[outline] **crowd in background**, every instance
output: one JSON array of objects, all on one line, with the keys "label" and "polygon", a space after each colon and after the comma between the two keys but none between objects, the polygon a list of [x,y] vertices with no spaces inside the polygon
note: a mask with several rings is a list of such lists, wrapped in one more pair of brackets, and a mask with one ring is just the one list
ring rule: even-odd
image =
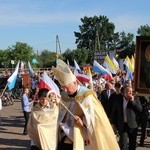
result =
[{"label": "crowd in background", "polygon": [[[134,130],[133,134],[129,134],[131,131],[126,133],[128,134],[128,135],[122,135],[122,131],[120,131],[120,138],[125,138],[125,136],[129,136],[127,137],[131,140],[130,143],[138,144],[137,143],[136,139],[137,135],[137,131],[140,126],[141,130],[141,137],[139,143],[140,146],[144,146],[144,141],[147,135],[147,127],[150,127],[150,119],[149,121],[150,113],[150,98],[146,96],[136,96],[136,94],[133,90],[133,80],[128,79],[125,71],[119,71],[117,75],[113,76],[113,78],[112,79],[108,81],[103,74],[95,74],[92,76],[93,82],[93,89],[97,94],[98,98],[103,106],[104,109],[111,123],[111,124],[115,123],[114,116],[116,120],[117,115],[116,112],[114,111],[118,111],[116,107],[117,107],[118,100],[123,99],[124,95],[128,95],[129,94],[125,92],[127,87],[131,87],[126,91],[128,92],[128,90],[132,96],[133,94],[135,101],[140,104],[138,104],[137,107],[141,106],[141,110],[140,108],[137,109],[135,104],[135,108],[132,108],[128,111],[130,111],[133,109],[134,117],[132,118],[132,112],[128,117],[132,119],[131,124],[131,128],[136,130]],[[36,86],[38,85],[38,81],[43,72],[37,72],[31,79],[31,89],[33,96],[36,92]],[[118,132],[119,128],[118,125],[114,128],[115,132]],[[92,88],[87,84],[89,83],[81,83],[87,87]],[[49,76],[53,77],[51,72],[48,72]],[[128,125],[126,128],[127,132],[128,130]],[[122,112],[117,112],[117,113],[121,113]]]},{"label": "crowd in background", "polygon": [[[103,74],[99,74],[95,73],[92,77],[93,83],[92,89],[97,93],[98,98],[100,101],[116,133],[116,135],[119,131],[119,136],[121,143],[119,143],[121,148],[122,141],[123,143],[128,136],[129,140],[129,144],[134,147],[134,144],[137,144],[136,138],[137,136],[137,131],[140,126],[141,130],[141,135],[140,140],[139,142],[140,146],[144,146],[144,141],[147,135],[146,130],[147,127],[150,127],[150,98],[146,96],[136,96],[136,94],[133,90],[133,80],[128,79],[125,71],[120,71],[116,74],[111,78],[113,79],[107,80]],[[31,99],[37,103],[38,101],[37,92],[38,94],[38,83],[43,73],[43,71],[39,71],[35,73],[34,74],[34,75],[30,77],[30,81],[29,90],[25,88],[22,99],[24,98],[26,101],[30,99]],[[136,101],[135,105],[135,109],[134,107],[129,108],[130,113],[126,117],[126,122],[131,122],[131,126],[122,127],[122,123],[119,124],[117,123],[122,121],[116,119],[121,119],[119,115],[119,114],[124,112],[127,107],[122,109],[118,105],[122,99],[124,104],[124,98],[129,96],[130,94],[133,95],[133,99],[130,101],[132,102],[134,98],[135,102]],[[23,107],[24,116],[26,120],[25,127],[23,134],[27,135],[26,127],[28,119],[29,111],[30,110],[27,110]],[[18,78],[16,84],[17,85],[23,84],[22,77],[22,75],[18,75]],[[52,70],[48,71],[47,70],[47,74],[58,84],[54,77],[52,75]],[[10,71],[6,70],[4,77],[9,76],[11,75]],[[91,88],[88,83],[82,83],[85,87]],[[30,89],[30,94],[29,99],[24,95],[28,95],[29,91]],[[127,118],[132,118],[132,120],[131,121]],[[21,88],[24,86],[21,86],[17,88]],[[127,135],[123,134],[126,133]],[[140,108],[141,105],[141,110]]]}]

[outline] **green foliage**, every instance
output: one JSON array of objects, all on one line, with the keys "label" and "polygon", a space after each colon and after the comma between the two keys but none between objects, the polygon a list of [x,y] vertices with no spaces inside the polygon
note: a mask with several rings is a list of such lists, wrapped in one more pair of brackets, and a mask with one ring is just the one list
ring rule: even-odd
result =
[{"label": "green foliage", "polygon": [[117,55],[121,58],[125,58],[128,54],[130,56],[134,54],[135,45],[134,40],[134,35],[130,33],[120,32],[122,33],[117,32],[117,33],[114,32],[115,28],[115,26],[113,23],[109,22],[109,20],[106,16],[102,16],[86,17],[86,16],[83,18],[81,18],[82,25],[79,26],[79,28],[80,32],[74,32],[76,39],[76,43],[78,48],[82,49],[85,48],[88,52],[88,63],[90,63],[90,65],[93,61],[94,51],[101,51],[99,50],[106,51],[115,51]]},{"label": "green foliage", "polygon": [[74,58],[73,53],[71,49],[67,49],[62,55],[63,59],[66,63],[68,60],[70,64],[71,63],[72,65],[72,61]]},{"label": "green foliage", "polygon": [[74,59],[80,64],[78,65],[85,65],[87,61],[88,56],[88,52],[84,49],[75,49],[77,50],[73,50]]},{"label": "green foliage", "polygon": [[44,68],[53,66],[54,64],[55,66],[56,58],[56,53],[48,51],[49,50],[45,50],[43,51],[42,52],[40,56],[39,55],[39,60],[42,64],[42,65]]},{"label": "green foliage", "polygon": [[[79,28],[80,32],[74,32],[76,39],[76,43],[78,48],[84,48],[88,50],[95,50],[98,43],[100,44],[100,50],[106,50],[107,46],[107,42],[108,44],[112,38],[111,37],[113,36],[115,27],[113,23],[109,22],[109,20],[106,16],[102,16],[86,17],[86,16],[83,18],[81,18],[82,25],[79,26]],[[97,38],[99,39],[96,39]]]},{"label": "green foliage", "polygon": [[88,57],[88,53],[87,50],[83,49],[79,49],[73,50],[72,51],[69,49],[65,51],[62,56],[63,56],[65,62],[69,61],[70,65],[74,66],[74,58],[76,60],[79,65],[85,65],[87,62]]},{"label": "green foliage", "polygon": [[148,25],[142,25],[144,26],[141,25],[139,29],[138,27],[137,33],[141,36],[150,36],[150,26]]},{"label": "green foliage", "polygon": [[118,49],[117,47],[118,50],[119,58],[124,58],[128,55],[130,58],[133,54],[134,56],[135,44],[135,43],[133,39],[134,39],[134,35],[130,33],[126,34],[125,32],[121,32],[119,38],[120,36],[119,40]]},{"label": "green foliage", "polygon": [[0,59],[1,57],[0,62],[0,67],[6,67],[6,68],[10,67],[10,59],[9,59],[11,55],[10,51],[8,50],[0,50]]},{"label": "green foliage", "polygon": [[31,47],[26,43],[17,42],[16,44],[11,47],[8,48],[8,50],[9,50],[11,54],[11,58],[10,59],[15,61],[16,63],[20,60],[21,62],[21,60],[25,62],[29,61],[27,60],[31,61],[31,57],[33,54],[33,48]]}]

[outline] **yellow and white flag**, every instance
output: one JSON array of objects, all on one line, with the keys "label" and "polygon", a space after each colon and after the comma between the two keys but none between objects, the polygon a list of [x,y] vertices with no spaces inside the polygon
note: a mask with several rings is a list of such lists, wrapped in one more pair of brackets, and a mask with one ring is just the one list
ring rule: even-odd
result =
[{"label": "yellow and white flag", "polygon": [[90,78],[89,85],[91,90],[92,88],[93,90],[93,82],[92,75],[90,67],[88,67],[87,74]]},{"label": "yellow and white flag", "polygon": [[118,71],[119,69],[119,64],[117,60],[116,60],[113,56],[112,61],[116,67]]},{"label": "yellow and white flag", "polygon": [[124,63],[132,73],[134,72],[134,68],[128,56],[127,55],[124,61]]},{"label": "yellow and white flag", "polygon": [[111,72],[112,74],[116,74],[118,70],[118,68],[109,57],[107,54],[104,60],[104,64],[103,64],[105,68]]},{"label": "yellow and white flag", "polygon": [[133,55],[132,54],[131,60],[131,64],[134,70],[135,63],[135,59]]}]

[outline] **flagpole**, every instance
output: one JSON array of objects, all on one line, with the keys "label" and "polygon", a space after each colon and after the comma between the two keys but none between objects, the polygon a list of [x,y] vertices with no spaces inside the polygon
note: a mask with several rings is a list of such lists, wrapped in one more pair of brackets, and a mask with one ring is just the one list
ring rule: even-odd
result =
[{"label": "flagpole", "polygon": [[0,99],[2,97],[8,85],[8,81],[5,87],[0,96]]},{"label": "flagpole", "polygon": [[[75,120],[77,120],[77,119],[73,113],[60,101],[59,103],[64,107]],[[83,128],[86,129],[87,129],[85,125],[83,123]]]},{"label": "flagpole", "polygon": [[63,104],[60,100],[60,103],[69,113],[74,119],[76,119],[75,115]]}]

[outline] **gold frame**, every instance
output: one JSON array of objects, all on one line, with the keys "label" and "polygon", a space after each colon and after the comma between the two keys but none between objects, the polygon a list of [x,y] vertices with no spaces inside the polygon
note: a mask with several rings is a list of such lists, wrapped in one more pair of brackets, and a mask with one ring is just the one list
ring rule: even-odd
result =
[{"label": "gold frame", "polygon": [[[150,36],[138,36],[136,37],[136,41],[135,58],[135,62],[134,79],[134,89],[138,96],[139,95],[146,96],[150,96],[150,76],[149,78],[150,72],[150,61],[147,60],[146,55],[147,49],[148,49],[150,49]],[[148,50],[149,54],[149,58],[150,56],[150,51]],[[148,67],[148,71],[147,69]]]}]

